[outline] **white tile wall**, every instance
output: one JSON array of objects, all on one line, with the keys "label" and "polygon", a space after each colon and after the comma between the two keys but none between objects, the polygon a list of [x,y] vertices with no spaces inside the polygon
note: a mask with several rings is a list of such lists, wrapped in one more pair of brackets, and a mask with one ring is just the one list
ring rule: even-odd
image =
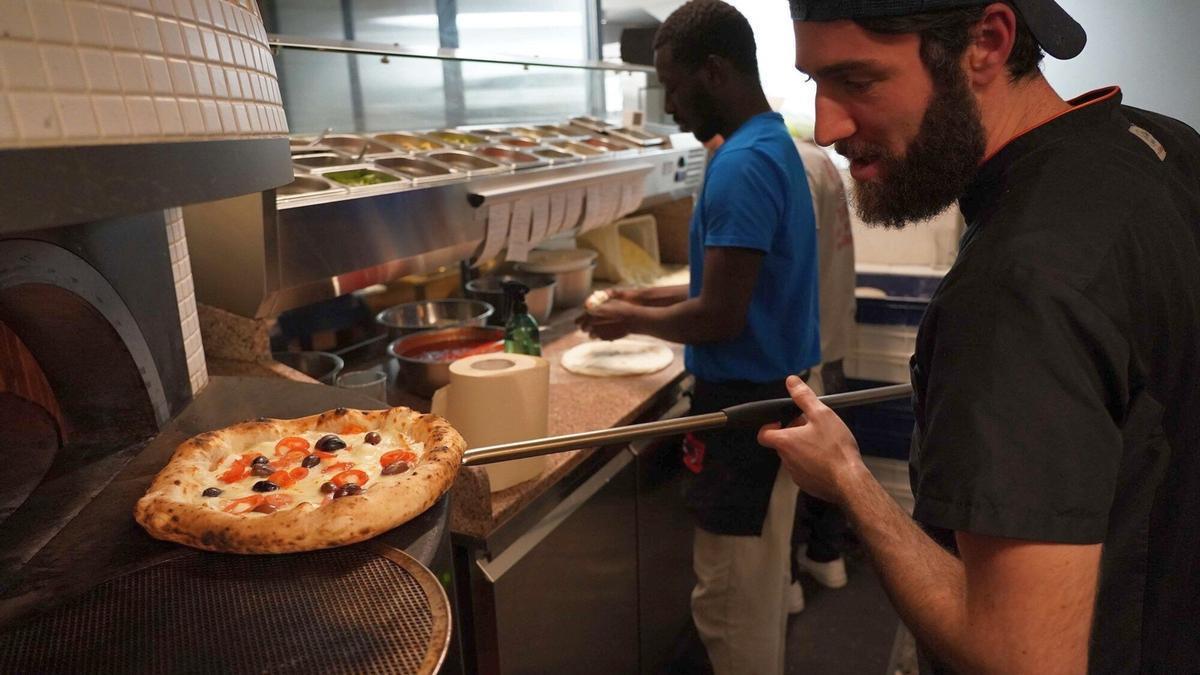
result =
[{"label": "white tile wall", "polygon": [[55,97],[46,93],[31,93],[18,92],[8,95],[16,118],[18,138],[35,141],[63,137],[63,130],[55,106]]},{"label": "white tile wall", "polygon": [[255,0],[0,0],[0,148],[45,145],[70,145],[282,135],[287,129],[273,63]]},{"label": "white tile wall", "polygon": [[115,64],[112,54],[107,51],[96,49],[80,49],[78,53],[87,79],[90,93],[121,93],[122,89],[118,78]]},{"label": "white tile wall", "polygon": [[17,139],[17,132],[14,120],[8,102],[8,96],[0,93],[0,145]]},{"label": "white tile wall", "polygon": [[105,137],[132,137],[132,129],[124,98],[120,96],[108,96],[92,95],[91,98],[100,127],[101,135]]},{"label": "white tile wall", "polygon": [[197,394],[208,382],[208,376],[199,326],[193,283],[181,208],[175,208],[165,211],[168,240],[185,349],[186,358],[193,396]]},{"label": "white tile wall", "polygon": [[0,4],[0,25],[4,26],[4,30],[10,37],[18,39],[30,39],[34,36],[32,19],[28,9],[24,2],[5,2]]}]

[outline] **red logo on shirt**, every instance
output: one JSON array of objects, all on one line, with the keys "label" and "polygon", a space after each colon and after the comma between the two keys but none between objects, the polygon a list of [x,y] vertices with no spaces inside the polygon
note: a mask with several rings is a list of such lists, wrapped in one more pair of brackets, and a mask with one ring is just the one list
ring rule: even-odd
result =
[{"label": "red logo on shirt", "polygon": [[706,448],[705,443],[692,433],[687,433],[684,438],[683,445],[683,455],[682,459],[685,467],[694,473],[698,474],[702,471]]}]

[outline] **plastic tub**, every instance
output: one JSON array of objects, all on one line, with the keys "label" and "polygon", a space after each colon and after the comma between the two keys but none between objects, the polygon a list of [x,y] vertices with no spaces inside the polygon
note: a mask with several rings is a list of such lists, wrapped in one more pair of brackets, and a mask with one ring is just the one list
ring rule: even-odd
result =
[{"label": "plastic tub", "polygon": [[594,274],[596,280],[639,285],[647,285],[663,274],[660,263],[656,221],[653,216],[645,215],[619,220],[610,225],[597,228],[579,235],[578,243],[599,253],[598,264]]}]

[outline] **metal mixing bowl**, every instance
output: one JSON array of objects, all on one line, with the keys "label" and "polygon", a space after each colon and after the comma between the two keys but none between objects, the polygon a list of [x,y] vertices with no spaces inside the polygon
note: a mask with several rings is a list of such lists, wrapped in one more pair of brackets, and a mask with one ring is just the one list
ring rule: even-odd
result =
[{"label": "metal mixing bowl", "polygon": [[486,342],[504,339],[504,329],[495,327],[463,326],[458,327],[425,331],[408,335],[392,341],[388,346],[388,354],[396,359],[399,367],[396,381],[397,385],[419,396],[430,398],[437,389],[449,383],[450,377],[449,369],[451,361],[427,361],[409,357],[405,355],[437,345],[471,341]]},{"label": "metal mixing bowl", "polygon": [[488,302],[498,310],[489,319],[490,324],[502,326],[506,324],[511,312],[508,300],[503,289],[503,283],[511,281],[522,283],[530,289],[525,297],[529,312],[539,324],[546,324],[553,309],[553,302],[556,282],[553,276],[547,275],[521,273],[523,274],[504,274],[474,279],[466,283],[466,291],[470,297]]},{"label": "metal mixing bowl", "polygon": [[302,351],[300,352],[272,352],[272,358],[276,361],[307,375],[324,384],[334,385],[338,375],[344,367],[344,362],[342,358],[329,352],[313,351]]},{"label": "metal mixing bowl", "polygon": [[472,299],[444,299],[412,302],[394,306],[379,312],[375,320],[388,329],[389,339],[395,339],[421,331],[460,326],[483,326],[494,311],[494,307],[489,303]]}]

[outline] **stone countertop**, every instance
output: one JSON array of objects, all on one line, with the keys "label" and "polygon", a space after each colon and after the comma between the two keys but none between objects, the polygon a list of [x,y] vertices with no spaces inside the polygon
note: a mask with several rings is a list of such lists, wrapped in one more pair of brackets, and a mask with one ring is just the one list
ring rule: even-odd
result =
[{"label": "stone countertop", "polygon": [[[683,345],[667,343],[677,357],[666,369],[649,375],[622,377],[591,377],[572,374],[560,366],[561,353],[589,338],[575,329],[574,320],[583,310],[576,308],[555,312],[542,334],[543,355],[550,363],[549,422],[548,433],[552,436],[616,427],[634,422],[657,402],[658,397],[684,376]],[[545,470],[537,477],[493,494],[484,467],[463,467],[456,478],[451,499],[451,531],[458,535],[483,540],[587,459],[595,449],[584,449],[548,455]],[[311,378],[269,358],[265,324],[201,306],[201,322],[210,374],[285,378],[313,383]],[[393,361],[382,356],[357,364],[361,367],[383,367],[389,376],[388,403],[428,413],[430,401],[413,395],[394,385],[397,370]]]},{"label": "stone countertop", "polygon": [[[587,336],[577,330],[543,344],[543,355],[550,363],[549,434],[553,436],[615,427],[633,422],[652,405],[655,399],[684,375],[683,346],[665,342],[677,356],[667,369],[649,375],[622,377],[588,377],[568,372],[560,364],[560,356],[568,349],[587,340]],[[497,492],[491,492],[486,473],[482,467],[462,467],[453,489],[451,503],[451,531],[456,534],[483,540],[590,456],[594,449],[563,452],[547,456],[547,464],[540,476]]]}]

